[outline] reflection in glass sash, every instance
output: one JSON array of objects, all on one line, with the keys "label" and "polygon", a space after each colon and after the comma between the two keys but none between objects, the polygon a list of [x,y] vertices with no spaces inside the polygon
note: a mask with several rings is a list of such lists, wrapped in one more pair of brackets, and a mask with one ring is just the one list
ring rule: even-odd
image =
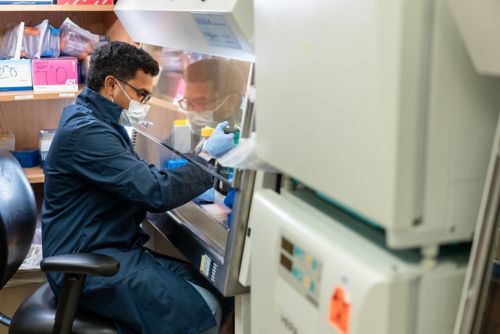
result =
[{"label": "reflection in glass sash", "polygon": [[136,150],[144,159],[162,169],[170,170],[182,167],[185,163],[193,163],[215,177],[214,187],[193,201],[213,217],[220,215],[218,222],[229,228],[227,216],[231,211],[224,201],[231,190],[231,185],[234,174],[233,169],[221,167],[205,148],[205,143],[215,130],[217,124],[225,121],[228,125],[222,130],[224,134],[234,133],[234,138],[230,145],[237,145],[243,124],[243,109],[246,105],[248,83],[252,64],[242,61],[147,45],[143,47],[160,63],[160,74],[154,79],[153,97],[149,102],[151,108],[145,120],[134,129],[141,135],[136,137]]}]

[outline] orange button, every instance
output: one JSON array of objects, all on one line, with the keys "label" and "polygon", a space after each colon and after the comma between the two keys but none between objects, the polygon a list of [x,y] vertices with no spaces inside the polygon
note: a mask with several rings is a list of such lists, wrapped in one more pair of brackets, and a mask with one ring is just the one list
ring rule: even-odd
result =
[{"label": "orange button", "polygon": [[307,276],[304,278],[304,282],[303,284],[305,289],[309,289],[310,285],[310,278],[311,277]]},{"label": "orange button", "polygon": [[329,320],[332,325],[342,334],[348,334],[349,330],[349,321],[350,315],[351,305],[346,299],[344,289],[340,287],[336,287],[330,301],[330,305]]}]

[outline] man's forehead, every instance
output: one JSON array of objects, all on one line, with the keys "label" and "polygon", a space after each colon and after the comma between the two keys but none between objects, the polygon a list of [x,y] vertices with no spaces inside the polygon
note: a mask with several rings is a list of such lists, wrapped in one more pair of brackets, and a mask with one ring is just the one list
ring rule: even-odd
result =
[{"label": "man's forehead", "polygon": [[135,77],[128,81],[138,89],[142,89],[148,92],[151,92],[153,84],[153,77],[151,74],[147,74],[141,70],[139,68],[136,73]]},{"label": "man's forehead", "polygon": [[185,95],[188,96],[211,96],[215,94],[216,93],[214,89],[213,83],[208,81],[199,81],[189,82],[189,80],[186,84]]}]

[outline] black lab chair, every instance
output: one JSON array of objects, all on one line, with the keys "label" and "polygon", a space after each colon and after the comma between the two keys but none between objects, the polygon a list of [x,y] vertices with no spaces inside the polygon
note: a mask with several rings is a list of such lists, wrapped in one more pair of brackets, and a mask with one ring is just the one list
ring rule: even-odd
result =
[{"label": "black lab chair", "polygon": [[[41,270],[45,272],[59,272],[64,273],[64,282],[57,302],[48,284],[46,284],[37,289],[17,310],[12,319],[0,313],[0,323],[9,326],[9,334],[50,334],[54,333],[95,334],[117,334],[114,324],[95,315],[77,311],[78,300],[87,274],[106,276],[113,276],[119,270],[119,263],[111,257],[93,254],[71,254],[45,258],[41,264]],[[32,189],[21,167],[15,158],[5,150],[0,150],[0,289],[4,286],[20,266],[29,251],[34,233],[36,222],[36,204]]]}]

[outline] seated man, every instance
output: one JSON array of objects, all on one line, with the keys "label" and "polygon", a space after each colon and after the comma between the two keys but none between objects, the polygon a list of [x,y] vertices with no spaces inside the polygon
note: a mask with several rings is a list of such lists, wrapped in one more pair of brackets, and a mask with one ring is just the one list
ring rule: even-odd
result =
[{"label": "seated man", "polygon": [[[42,215],[43,252],[45,257],[61,254],[84,252],[109,255],[120,261],[120,271],[113,277],[87,276],[80,303],[80,308],[114,320],[120,333],[217,333],[220,325],[221,313],[227,314],[231,309],[232,299],[225,299],[189,264],[155,254],[143,247],[148,238],[140,226],[147,211],[162,212],[186,203],[212,186],[213,179],[200,169],[190,164],[173,171],[160,170],[138,158],[123,126],[133,125],[143,120],[146,114],[154,77],[159,71],[157,62],[145,51],[123,42],[113,42],[100,48],[92,55],[86,87],[77,98],[76,103],[65,107],[46,161],[45,198]],[[48,280],[56,296],[62,283],[62,274],[48,274]]]}]

